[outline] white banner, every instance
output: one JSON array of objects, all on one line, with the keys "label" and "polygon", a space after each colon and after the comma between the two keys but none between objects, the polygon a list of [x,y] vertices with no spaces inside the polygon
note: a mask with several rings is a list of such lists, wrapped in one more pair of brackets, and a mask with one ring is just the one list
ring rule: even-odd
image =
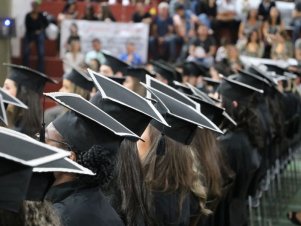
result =
[{"label": "white banner", "polygon": [[60,55],[62,58],[66,50],[65,45],[70,34],[70,27],[72,23],[76,24],[78,28],[78,33],[80,37],[81,43],[81,49],[83,53],[86,53],[92,49],[91,42],[94,38],[98,38],[102,44],[102,49],[108,51],[113,55],[117,57],[122,53],[126,53],[126,43],[130,41],[131,42],[135,43],[136,48],[136,52],[141,56],[143,63],[147,62],[148,40],[149,26],[143,23],[128,23],[106,22],[93,21],[79,20],[64,20],[61,25]]}]

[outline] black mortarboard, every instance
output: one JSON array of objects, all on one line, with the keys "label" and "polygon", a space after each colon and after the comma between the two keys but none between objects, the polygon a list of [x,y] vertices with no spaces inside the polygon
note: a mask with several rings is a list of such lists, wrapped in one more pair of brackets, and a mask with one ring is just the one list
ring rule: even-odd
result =
[{"label": "black mortarboard", "polygon": [[[269,64],[265,63],[264,65],[266,68],[266,70],[273,73],[272,75],[275,75],[276,81],[281,80],[294,79],[298,76],[296,74],[292,73],[287,69],[274,64]],[[281,77],[282,76],[284,77]]]},{"label": "black mortarboard", "polygon": [[150,101],[140,96],[132,91],[113,81],[89,69],[89,73],[96,86],[99,91],[91,100],[91,102],[117,120],[128,128],[136,134],[141,136],[147,126],[152,119],[159,121],[161,123],[168,125],[162,116],[153,105]]},{"label": "black mortarboard", "polygon": [[264,78],[250,72],[243,70],[239,70],[237,75],[234,79],[238,81],[254,87],[258,89],[263,89],[268,86],[269,88],[270,84],[265,78]]},{"label": "black mortarboard", "polygon": [[2,99],[3,103],[8,104],[10,104],[21,108],[28,109],[27,105],[26,105],[21,101],[17,98],[13,96],[2,88],[0,86],[0,94],[2,97]]},{"label": "black mortarboard", "polygon": [[107,76],[107,77],[116,82],[119,84],[121,84],[121,85],[125,82],[126,78],[124,77],[111,76]]},{"label": "black mortarboard", "polygon": [[3,65],[11,68],[8,78],[14,81],[15,82],[19,85],[24,86],[33,91],[37,93],[42,94],[44,87],[47,82],[53,83],[57,83],[57,82],[46,75],[38,71],[32,69],[25,66],[12,64],[4,63]]},{"label": "black mortarboard", "polygon": [[269,72],[266,72],[261,69],[258,66],[252,65],[246,70],[249,72],[259,76],[266,79],[270,84],[272,86],[277,86],[277,82],[276,84],[275,82],[268,73]]},{"label": "black mortarboard", "polygon": [[134,77],[138,79],[142,82],[145,82],[146,75],[151,75],[149,76],[155,77],[155,74],[154,74],[142,67],[128,67],[126,70],[124,75],[126,76],[130,76]]},{"label": "black mortarboard", "polygon": [[176,65],[171,64],[168,62],[164,61],[161,59],[159,59],[158,62],[159,62],[168,68],[172,71],[173,71],[174,75],[176,81],[181,82],[182,82],[182,72],[181,72],[177,69]]},{"label": "black mortarboard", "polygon": [[[139,137],[112,117],[80,96],[80,95],[68,93],[47,93],[46,95],[70,110],[60,117],[53,121],[54,126],[68,144],[78,152],[87,151],[94,145],[101,145],[111,150],[116,151],[119,146],[121,141],[126,137],[130,139],[138,140]],[[95,95],[93,98],[97,100],[99,95]]]},{"label": "black mortarboard", "polygon": [[[200,109],[200,105],[189,98],[186,95],[172,87],[161,82],[160,81],[149,76],[147,76],[146,79],[146,84],[151,87],[180,101],[194,108],[199,111]],[[176,87],[176,83],[179,87],[179,83],[175,81],[173,83]]]},{"label": "black mortarboard", "polygon": [[64,75],[64,79],[66,79],[70,81],[76,85],[77,86],[85,90],[92,91],[93,85],[93,83],[89,76],[86,74],[85,74],[83,70],[75,67],[73,67],[71,72],[67,73]]},{"label": "black mortarboard", "polygon": [[204,72],[200,66],[199,66],[197,62],[192,61],[188,61],[183,63],[183,75],[188,76],[193,76],[197,77],[204,74]]},{"label": "black mortarboard", "polygon": [[33,167],[52,161],[68,156],[70,153],[42,143],[35,140],[30,137],[15,131],[1,127],[0,130],[0,142],[1,146],[0,155],[0,208],[16,212],[18,212],[22,202],[26,199],[33,172]]},{"label": "black mortarboard", "polygon": [[154,61],[152,62],[151,62],[154,71],[163,77],[167,80],[169,85],[171,85],[174,80],[176,80],[176,78],[174,72],[167,66],[159,62]]},{"label": "black mortarboard", "polygon": [[221,108],[213,104],[207,102],[198,97],[193,95],[189,95],[190,98],[196,102],[200,104],[201,108],[201,112],[207,117],[215,124],[219,126],[220,126],[224,119],[226,119],[232,123],[232,124],[236,125],[236,122],[226,113],[224,108]]},{"label": "black mortarboard", "polygon": [[174,88],[175,88],[181,92],[187,95],[193,95],[193,93],[190,87],[188,87],[188,86],[176,81],[172,82],[174,83]]},{"label": "black mortarboard", "polygon": [[111,67],[111,68],[115,75],[117,72],[121,72],[124,76],[126,68],[129,67],[129,63],[128,65],[127,63],[122,61],[115,57],[107,53],[103,52],[103,54],[105,58],[105,62],[103,64],[108,66]]},{"label": "black mortarboard", "polygon": [[6,109],[4,105],[3,99],[1,93],[0,95],[0,120],[6,125],[8,125],[7,117],[6,113]]},{"label": "black mortarboard", "polygon": [[205,116],[198,111],[194,108],[179,101],[170,96],[147,85],[145,85],[148,91],[147,95],[157,100],[156,106],[159,110],[165,117],[166,120],[171,127],[167,127],[152,120],[152,125],[155,127],[165,135],[176,141],[177,141],[186,145],[190,144],[194,136],[196,129],[199,127],[203,128],[203,127],[222,133],[218,127]]},{"label": "black mortarboard", "polygon": [[195,87],[190,84],[187,84],[188,88],[189,86],[193,94],[194,95],[207,102],[213,104],[219,103],[220,101],[220,100],[210,96],[202,91]]},{"label": "black mortarboard", "polygon": [[212,88],[212,90],[209,90],[214,93],[217,89],[221,82],[220,80],[213,79],[208,77],[204,77],[203,80],[204,81],[206,82],[207,86],[211,86]]},{"label": "black mortarboard", "polygon": [[231,99],[229,100],[234,100],[244,102],[248,101],[251,96],[255,93],[258,93],[263,94],[264,91],[260,89],[255,88],[252,86],[248,85],[244,83],[239,82],[235,80],[230,79],[223,77],[223,80],[218,90],[221,95],[225,97]]}]

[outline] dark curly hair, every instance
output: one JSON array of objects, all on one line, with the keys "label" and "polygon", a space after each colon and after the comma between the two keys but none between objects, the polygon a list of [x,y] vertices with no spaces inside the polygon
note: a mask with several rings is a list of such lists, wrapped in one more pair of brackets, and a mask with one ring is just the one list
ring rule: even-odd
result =
[{"label": "dark curly hair", "polygon": [[96,174],[95,176],[79,175],[78,178],[80,182],[86,185],[96,186],[99,185],[104,186],[108,184],[113,178],[116,164],[116,152],[115,152],[104,147],[99,145],[93,145],[88,151],[84,152],[76,152],[77,162],[81,165],[89,169]]}]

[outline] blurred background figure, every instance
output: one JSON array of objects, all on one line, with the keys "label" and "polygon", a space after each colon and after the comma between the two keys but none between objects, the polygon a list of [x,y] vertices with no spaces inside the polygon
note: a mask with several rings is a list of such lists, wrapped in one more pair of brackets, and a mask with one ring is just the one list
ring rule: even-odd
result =
[{"label": "blurred background figure", "polygon": [[98,20],[102,21],[111,22],[115,22],[116,20],[110,9],[109,5],[107,3],[103,2],[104,3],[100,3],[99,11],[96,16],[97,16]]},{"label": "blurred background figure", "polygon": [[142,22],[147,24],[151,24],[152,20],[152,17],[150,13],[146,11],[146,10],[145,6],[143,2],[140,2],[136,3],[134,15],[133,13],[132,18],[132,22],[137,23],[138,23]]},{"label": "blurred background figure", "polygon": [[142,60],[138,53],[136,51],[135,43],[130,41],[126,43],[126,52],[120,55],[119,59],[127,63],[132,66],[138,66],[142,64]]},{"label": "blurred background figure", "polygon": [[101,64],[103,64],[105,60],[104,56],[102,52],[102,44],[100,40],[101,39],[95,38],[92,41],[92,50],[88,52],[87,53],[85,57],[85,63],[89,65],[91,60],[93,59],[97,59],[100,63]]},{"label": "blurred background figure", "polygon": [[64,64],[63,63],[63,68],[65,73],[69,73],[72,69],[70,66],[70,65],[79,66],[84,62],[85,55],[81,52],[81,47],[80,40],[77,38],[72,38],[70,42],[70,51],[65,54],[63,58]]},{"label": "blurred background figure", "polygon": [[38,56],[38,62],[37,69],[42,72],[44,72],[45,68],[44,63],[44,57],[45,53],[44,49],[45,35],[45,29],[48,25],[48,21],[46,17],[40,12],[39,7],[39,3],[35,1],[32,1],[31,5],[32,7],[32,11],[27,14],[25,18],[25,25],[26,31],[24,39],[23,48],[24,46],[23,55],[23,64],[27,66],[29,66],[29,62],[31,45],[34,43],[36,44]]}]

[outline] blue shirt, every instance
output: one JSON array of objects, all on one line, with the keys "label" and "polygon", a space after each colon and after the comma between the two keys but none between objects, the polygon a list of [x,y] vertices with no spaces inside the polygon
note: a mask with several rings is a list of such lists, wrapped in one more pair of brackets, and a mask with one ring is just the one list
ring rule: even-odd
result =
[{"label": "blue shirt", "polygon": [[133,53],[133,58],[131,62],[128,62],[128,56],[130,56],[126,53],[124,53],[120,55],[119,59],[130,64],[132,66],[138,66],[142,64],[142,60],[140,56],[136,53]]},{"label": "blue shirt", "polygon": [[154,23],[157,27],[157,33],[159,37],[161,37],[167,35],[169,32],[169,26],[173,26],[173,21],[171,17],[167,17],[169,18],[163,20],[163,19],[157,16],[154,20]]}]

